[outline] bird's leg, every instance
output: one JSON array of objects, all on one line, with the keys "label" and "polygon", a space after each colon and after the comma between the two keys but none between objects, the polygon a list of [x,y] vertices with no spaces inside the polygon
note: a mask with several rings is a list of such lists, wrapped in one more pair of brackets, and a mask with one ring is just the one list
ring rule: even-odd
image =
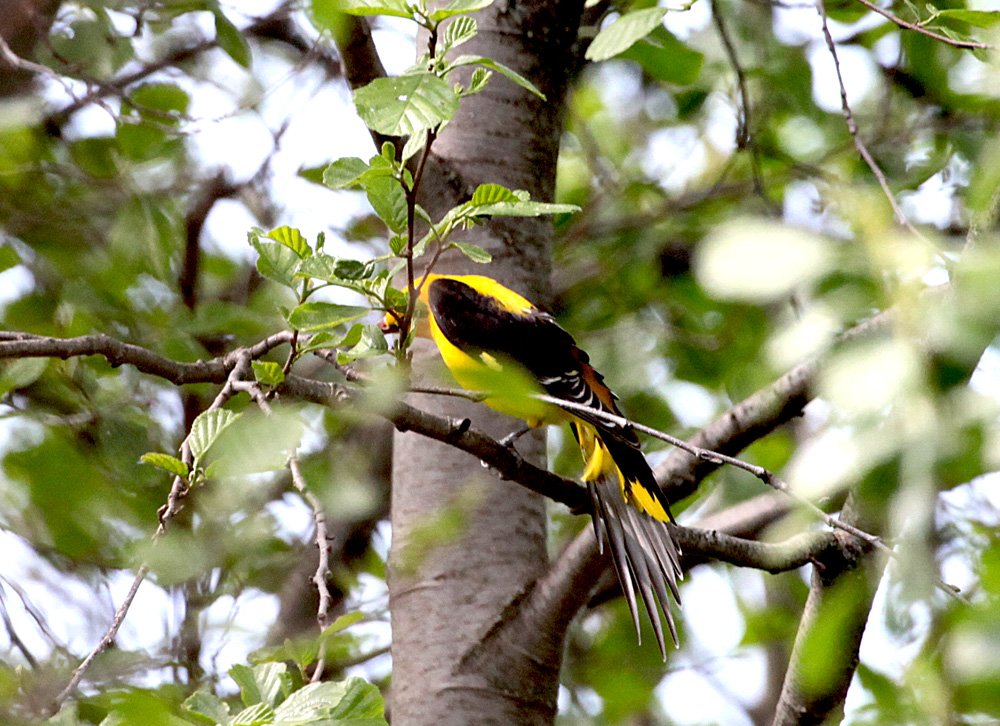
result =
[{"label": "bird's leg", "polygon": [[502,446],[510,448],[517,439],[532,430],[530,426],[526,425],[521,427],[499,440],[498,443]]},{"label": "bird's leg", "polygon": [[[513,446],[514,441],[518,438],[531,430],[530,426],[524,425],[496,442],[504,447],[509,449],[517,453]],[[495,471],[486,461],[480,461],[481,465],[492,472]],[[503,474],[496,472],[501,479],[507,479]]]}]

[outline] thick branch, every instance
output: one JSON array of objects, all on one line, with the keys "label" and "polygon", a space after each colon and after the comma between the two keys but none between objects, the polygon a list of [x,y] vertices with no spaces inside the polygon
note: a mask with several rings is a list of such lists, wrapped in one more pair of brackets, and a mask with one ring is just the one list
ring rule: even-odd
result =
[{"label": "thick branch", "polygon": [[[721,417],[695,434],[689,441],[695,447],[729,455],[735,454],[781,425],[800,415],[811,398],[810,390],[819,368],[819,359],[812,359],[797,366],[769,386],[755,393],[734,406]],[[677,448],[654,470],[670,501],[677,501],[691,495],[703,479],[721,465],[719,463],[698,457]],[[841,343],[875,336],[885,331],[891,322],[891,314],[887,311],[875,316],[844,333],[837,341]]]},{"label": "thick branch", "polygon": [[[839,721],[847,691],[858,663],[860,646],[876,589],[886,558],[877,551],[859,548],[857,540],[838,532],[839,546],[813,573],[810,592],[799,627],[773,723],[777,726],[810,726]],[[866,530],[879,532],[883,521],[881,507],[870,501],[860,504],[853,492],[841,514],[845,520]],[[829,636],[818,642],[817,633],[824,632],[825,624],[832,616],[838,623],[836,642],[831,642]],[[817,664],[817,657],[823,657],[823,661]]]},{"label": "thick branch", "polygon": [[[252,346],[241,348],[211,360],[186,363],[174,361],[140,346],[122,342],[102,334],[63,339],[22,333],[0,331],[0,358],[41,357],[69,358],[96,355],[102,356],[114,366],[132,365],[142,372],[157,376],[178,385],[198,383],[226,383],[230,372],[241,360],[256,359],[275,347],[290,342],[293,334],[287,331],[273,335]],[[467,420],[458,421],[433,415],[401,402],[382,414],[401,431],[412,431],[449,444],[475,456],[503,476],[578,512],[588,511],[589,502],[585,491],[576,481],[563,478],[529,463],[512,448],[503,446],[489,436],[471,428]],[[279,393],[323,405],[341,405],[352,397],[353,390],[344,386],[291,375],[278,389]]]}]

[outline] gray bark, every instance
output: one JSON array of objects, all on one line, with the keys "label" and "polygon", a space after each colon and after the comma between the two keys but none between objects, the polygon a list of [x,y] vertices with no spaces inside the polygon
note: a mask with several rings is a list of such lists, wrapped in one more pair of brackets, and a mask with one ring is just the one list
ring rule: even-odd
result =
[{"label": "gray bark", "polygon": [[[515,483],[502,481],[482,468],[474,457],[410,432],[396,435],[391,516],[393,532],[388,580],[393,633],[393,676],[390,706],[394,726],[469,724],[550,724],[555,716],[562,641],[539,637],[527,648],[502,627],[507,622],[532,623],[517,610],[547,567],[545,500]],[[534,199],[552,201],[569,51],[574,42],[583,2],[500,2],[476,16],[480,35],[460,50],[492,58],[521,72],[548,96],[545,102],[496,74],[484,92],[464,100],[457,116],[435,143],[420,201],[434,218],[471,195],[477,184],[491,182],[529,191]],[[504,219],[470,231],[465,239],[485,247],[495,259],[485,267],[445,256],[435,271],[488,274],[544,306],[549,279],[550,219]],[[510,432],[520,423],[466,401],[420,396],[419,406],[434,413],[473,420],[476,427],[497,436]],[[418,378],[441,366],[431,345],[419,340],[413,368]],[[540,435],[520,439],[518,450],[538,462],[543,458]]]}]

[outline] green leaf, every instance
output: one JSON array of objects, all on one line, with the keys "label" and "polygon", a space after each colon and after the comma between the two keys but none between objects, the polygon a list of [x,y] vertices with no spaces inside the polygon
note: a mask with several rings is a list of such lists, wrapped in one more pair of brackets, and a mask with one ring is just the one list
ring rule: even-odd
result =
[{"label": "green leaf", "polygon": [[610,58],[623,52],[632,46],[635,42],[649,34],[653,29],[660,25],[666,12],[665,8],[654,7],[634,11],[623,14],[610,25],[599,32],[589,46],[585,54],[585,59],[597,62]]},{"label": "green leaf", "polygon": [[313,25],[320,31],[329,31],[334,39],[341,34],[346,16],[343,11],[339,9],[340,0],[310,0],[305,4],[308,16]]},{"label": "green leaf", "polygon": [[458,107],[458,99],[453,89],[446,81],[431,73],[423,72],[391,78],[379,78],[354,92],[354,101],[360,116],[370,128],[378,132],[395,136],[404,136],[435,127],[453,117]]},{"label": "green leaf", "polygon": [[525,192],[518,194],[503,186],[498,184],[482,184],[477,187],[470,200],[470,205],[475,206],[480,206],[491,203],[506,202],[528,201],[531,197]]},{"label": "green leaf", "polygon": [[409,18],[413,19],[413,14],[404,0],[338,0],[333,4],[337,10],[351,15],[383,15]]},{"label": "green leaf", "polygon": [[321,302],[306,302],[295,308],[288,316],[289,324],[295,328],[307,332],[316,332],[336,327],[342,324],[358,319],[370,312],[370,308]]},{"label": "green leaf", "polygon": [[294,407],[284,406],[267,415],[256,408],[248,408],[241,417],[221,435],[212,450],[213,466],[212,477],[242,476],[264,472],[285,470],[287,459],[300,445],[304,429],[304,422]]},{"label": "green leaf", "polygon": [[186,441],[190,448],[192,456],[197,464],[216,441],[223,431],[243,415],[224,409],[216,409],[201,413],[194,421]]},{"label": "green leaf", "polygon": [[443,35],[442,42],[442,53],[452,49],[470,40],[476,36],[478,31],[477,21],[473,18],[469,17],[459,17],[448,24]]},{"label": "green leaf", "polygon": [[285,722],[299,724],[328,719],[339,719],[345,721],[352,719],[377,719],[371,724],[385,723],[382,717],[384,708],[381,696],[375,686],[359,678],[350,678],[341,682],[330,682],[309,684],[295,692],[275,710],[275,723]]},{"label": "green leaf", "polygon": [[474,216],[512,216],[535,217],[550,214],[575,213],[581,210],[577,205],[548,203],[529,201],[519,201],[517,202],[502,202],[483,205],[472,210]]},{"label": "green leaf", "polygon": [[546,96],[535,86],[527,79],[515,71],[502,64],[485,57],[476,55],[462,55],[457,58],[448,65],[449,70],[460,66],[477,64],[496,71],[505,76],[527,90],[546,101]]},{"label": "green leaf", "polygon": [[360,329],[360,338],[357,344],[348,351],[341,352],[338,356],[338,361],[342,364],[358,359],[373,357],[388,352],[389,346],[382,331],[375,325],[363,325]]},{"label": "green leaf", "polygon": [[1000,11],[971,10],[963,9],[947,9],[935,12],[936,19],[941,18],[955,20],[980,28],[987,28],[991,27],[1000,21]]},{"label": "green leaf", "polygon": [[417,153],[425,147],[428,131],[425,129],[417,132],[409,136],[404,146],[401,160],[404,164]]},{"label": "green leaf", "polygon": [[360,621],[364,618],[364,613],[360,611],[355,611],[338,617],[334,622],[326,627],[322,632],[322,636],[326,637],[345,629],[350,626]]},{"label": "green leaf", "polygon": [[0,396],[26,387],[35,382],[44,372],[49,362],[47,358],[39,357],[35,358],[25,358],[6,361],[0,365]]},{"label": "green leaf", "polygon": [[155,452],[151,452],[143,455],[139,460],[143,463],[149,464],[185,479],[189,476],[189,468],[187,464],[181,460],[173,456],[162,453]]},{"label": "green leaf", "polygon": [[335,269],[336,276],[342,279],[353,280],[365,279],[371,276],[374,270],[373,264],[351,259],[338,260]]},{"label": "green leaf", "polygon": [[21,263],[20,257],[16,250],[10,246],[0,246],[0,272],[2,272]]},{"label": "green leaf", "polygon": [[281,384],[285,379],[285,377],[282,366],[274,362],[266,361],[256,361],[250,361],[254,372],[255,380],[260,384],[273,387]]},{"label": "green leaf", "polygon": [[305,670],[310,665],[315,662],[319,655],[319,643],[317,637],[307,638],[285,639],[281,645],[264,647],[253,651],[248,657],[250,661],[255,663],[291,661],[301,670]]},{"label": "green leaf", "polygon": [[248,233],[249,242],[257,251],[259,255],[256,266],[259,273],[264,277],[294,290],[296,286],[295,275],[300,259],[294,251],[285,245],[275,242],[264,242],[259,238],[266,236],[262,230],[255,229]]},{"label": "green leaf", "polygon": [[273,724],[275,715],[273,709],[269,706],[263,703],[259,703],[248,707],[233,717],[227,726],[263,726],[267,724]]},{"label": "green leaf", "polygon": [[454,242],[451,246],[457,248],[467,257],[473,261],[482,264],[488,263],[492,261],[492,255],[481,247],[473,244],[460,242]]},{"label": "green leaf", "polygon": [[468,89],[466,89],[463,95],[466,96],[473,95],[484,89],[494,72],[478,66],[473,72]]},{"label": "green leaf", "polygon": [[216,39],[220,48],[238,64],[245,68],[250,69],[252,58],[250,48],[244,36],[227,17],[221,11],[216,10],[214,14],[215,19]]},{"label": "green leaf", "polygon": [[658,27],[646,38],[639,41],[626,51],[620,57],[638,62],[649,76],[659,81],[673,83],[680,85],[689,85],[696,80],[702,67],[704,58],[703,54],[690,48],[674,37],[666,28]]},{"label": "green leaf", "polygon": [[364,262],[348,259],[340,259],[326,254],[320,253],[302,262],[296,271],[296,275],[316,279],[364,293],[364,287],[357,282],[371,277],[375,270],[375,265],[371,262]]},{"label": "green leaf", "polygon": [[398,181],[390,177],[383,177],[369,180],[365,186],[369,202],[376,213],[393,232],[399,233],[407,229],[407,203],[404,191]]},{"label": "green leaf", "polygon": [[184,701],[183,706],[187,711],[206,718],[216,724],[228,724],[230,716],[229,708],[218,696],[200,689]]},{"label": "green leaf", "polygon": [[443,20],[456,15],[469,13],[484,9],[492,4],[494,0],[453,0],[448,5],[433,12],[429,15],[429,19],[435,22],[439,22]]},{"label": "green leaf", "polygon": [[369,170],[369,165],[359,158],[355,157],[337,159],[325,168],[322,179],[324,184],[330,188],[337,189],[348,187],[359,183],[359,178]]},{"label": "green leaf", "polygon": [[263,663],[250,667],[240,664],[235,665],[230,669],[229,674],[239,686],[241,691],[241,698],[245,706],[252,706],[261,702],[275,709],[291,692],[291,678],[285,663]]},{"label": "green leaf", "polygon": [[298,229],[286,226],[283,226],[268,233],[267,237],[276,240],[290,249],[300,258],[305,258],[311,255],[312,251],[307,242]]}]

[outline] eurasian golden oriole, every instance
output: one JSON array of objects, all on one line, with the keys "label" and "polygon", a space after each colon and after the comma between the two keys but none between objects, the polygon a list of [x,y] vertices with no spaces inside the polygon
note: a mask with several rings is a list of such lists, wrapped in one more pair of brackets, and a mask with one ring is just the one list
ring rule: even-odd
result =
[{"label": "eurasian golden oriole", "polygon": [[[677,581],[682,575],[677,546],[664,523],[673,520],[668,503],[640,449],[640,443],[633,427],[573,408],[563,408],[531,397],[534,392],[621,418],[615,396],[571,336],[548,315],[519,294],[483,275],[430,275],[417,282],[421,306],[429,312],[425,325],[422,320],[416,330],[432,338],[453,376],[465,389],[490,393],[484,402],[498,411],[526,420],[530,426],[568,422],[581,448],[586,466],[582,476],[592,499],[594,528],[602,551],[606,540],[637,631],[640,627],[635,589],[641,594],[664,659],[666,652],[662,623],[655,609],[658,600],[675,644],[677,639],[667,591],[680,603]],[[399,330],[395,315],[388,313],[382,327],[389,332]]]}]

